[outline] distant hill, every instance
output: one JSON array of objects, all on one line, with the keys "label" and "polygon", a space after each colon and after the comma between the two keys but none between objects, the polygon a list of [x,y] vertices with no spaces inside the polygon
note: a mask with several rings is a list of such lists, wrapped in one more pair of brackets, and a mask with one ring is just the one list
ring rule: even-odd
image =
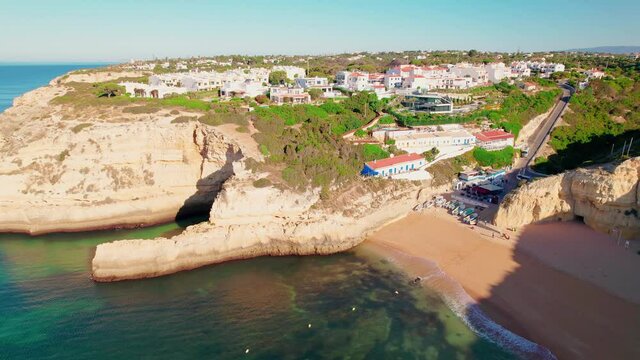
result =
[{"label": "distant hill", "polygon": [[640,46],[602,46],[598,47],[586,48],[571,49],[566,51],[575,52],[599,53],[621,54],[636,53],[640,52]]}]

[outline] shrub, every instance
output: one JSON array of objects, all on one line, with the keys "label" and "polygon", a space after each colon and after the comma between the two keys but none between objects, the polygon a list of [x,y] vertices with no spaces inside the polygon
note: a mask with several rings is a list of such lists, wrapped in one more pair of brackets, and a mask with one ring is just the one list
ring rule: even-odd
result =
[{"label": "shrub", "polygon": [[363,152],[365,160],[366,161],[370,161],[380,159],[388,158],[390,155],[390,153],[386,151],[379,146],[374,144],[364,144],[363,147]]},{"label": "shrub", "polygon": [[501,150],[495,151],[488,151],[484,149],[479,147],[475,148],[473,152],[473,156],[478,163],[482,166],[490,166],[494,168],[503,167],[513,164],[512,163],[515,152],[514,147],[509,146]]},{"label": "shrub", "polygon": [[148,104],[140,106],[135,106],[127,107],[123,109],[123,113],[140,114],[151,114],[160,111],[160,107],[157,106],[152,104]]},{"label": "shrub", "polygon": [[386,116],[381,117],[378,122],[380,124],[394,124],[395,122],[395,121],[394,117],[389,115],[384,115]]},{"label": "shrub", "polygon": [[70,129],[74,133],[78,133],[84,129],[89,127],[93,125],[90,123],[82,123],[77,125]]},{"label": "shrub", "polygon": [[267,178],[260,178],[262,179],[255,180],[253,183],[254,187],[258,188],[262,188],[270,186],[272,184],[270,180]]},{"label": "shrub", "polygon": [[175,118],[170,122],[173,123],[185,123],[191,121],[195,121],[196,119],[196,117],[184,116],[180,116]]}]

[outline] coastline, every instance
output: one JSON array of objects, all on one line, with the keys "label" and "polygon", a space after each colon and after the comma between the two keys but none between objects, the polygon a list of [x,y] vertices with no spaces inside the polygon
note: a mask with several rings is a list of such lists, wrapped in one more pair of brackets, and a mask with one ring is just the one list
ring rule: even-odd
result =
[{"label": "coastline", "polygon": [[[434,208],[421,215],[412,214],[400,221],[385,227],[368,238],[363,245],[394,262],[412,278],[423,277],[423,284],[441,293],[445,299],[472,328],[499,343],[508,343],[508,347],[527,358],[545,358],[540,351],[526,342],[512,342],[520,336],[547,348],[558,358],[634,358],[640,355],[634,335],[640,333],[640,312],[640,305],[631,297],[626,299],[585,276],[584,270],[578,266],[559,265],[558,249],[547,243],[537,245],[528,233],[533,226],[536,237],[541,234],[537,227],[546,225],[533,225],[510,241],[480,235],[478,228],[474,231],[459,223],[443,211]],[[609,245],[590,241],[587,249],[583,249],[572,259],[561,258],[565,262],[580,264],[584,259],[598,254]],[[620,271],[609,270],[610,287],[622,285],[617,279],[629,269],[623,265]],[[513,338],[507,333],[495,332],[492,321],[519,335]],[[635,294],[637,289],[633,287],[618,294]],[[487,315],[490,320],[478,316],[476,309]],[[581,226],[577,224],[550,224],[554,226]],[[587,229],[581,236],[587,233],[601,235]],[[603,261],[610,262],[616,258],[608,257]],[[486,328],[478,329],[478,324],[485,324]],[[547,235],[550,229],[542,229]],[[441,275],[432,268],[440,269]]]}]

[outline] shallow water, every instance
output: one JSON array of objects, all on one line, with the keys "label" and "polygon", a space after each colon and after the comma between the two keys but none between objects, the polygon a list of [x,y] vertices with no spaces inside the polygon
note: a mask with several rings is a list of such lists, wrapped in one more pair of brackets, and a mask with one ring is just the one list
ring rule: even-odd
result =
[{"label": "shallow water", "polygon": [[152,237],[179,232],[180,228],[176,223],[146,229],[48,235],[32,238],[22,235],[0,234],[0,359],[146,358],[161,359],[213,358],[220,359],[250,358],[254,359],[387,358],[468,359],[508,359],[514,357],[492,343],[476,336],[445,305],[436,293],[410,286],[406,278],[388,262],[362,248],[342,254],[323,256],[264,258],[226,263],[154,279],[102,284],[93,283],[89,278],[90,261],[96,244],[122,238]]}]

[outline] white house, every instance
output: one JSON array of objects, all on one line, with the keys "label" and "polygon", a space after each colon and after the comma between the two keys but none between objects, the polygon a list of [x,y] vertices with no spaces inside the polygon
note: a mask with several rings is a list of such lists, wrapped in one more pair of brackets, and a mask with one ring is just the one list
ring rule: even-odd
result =
[{"label": "white house", "polygon": [[387,89],[391,89],[398,88],[402,87],[402,77],[400,74],[390,73],[386,73],[384,79],[384,84]]},{"label": "white house", "polygon": [[501,63],[494,63],[486,64],[484,68],[487,74],[487,78],[490,82],[495,83],[500,83],[503,79],[512,77],[512,72],[510,67],[506,67],[504,63],[500,62]]},{"label": "white house", "polygon": [[309,103],[311,100],[310,95],[304,91],[303,87],[295,87],[278,86],[274,87],[270,87],[269,92],[270,96],[270,100],[276,104],[283,104],[287,103],[294,104],[298,104]]},{"label": "white house", "polygon": [[157,85],[150,85],[142,83],[128,82],[123,82],[118,85],[124,86],[127,93],[134,97],[164,98],[169,95],[180,94],[188,92],[187,88],[180,87],[168,86],[163,84]]},{"label": "white house", "polygon": [[491,130],[478,133],[475,134],[477,145],[487,150],[499,150],[503,149],[508,146],[514,146],[514,135],[503,130],[499,129],[500,130]]},{"label": "white house", "polygon": [[467,63],[461,63],[451,66],[450,71],[454,74],[459,77],[468,77],[472,78],[475,83],[479,84],[486,84],[489,80],[487,72],[484,66],[480,65],[475,65]]},{"label": "white house", "polygon": [[297,78],[295,81],[296,85],[306,90],[311,89],[319,89],[323,92],[323,96],[333,96],[333,86],[331,85],[326,77],[310,77],[308,78]]},{"label": "white house", "polygon": [[220,92],[221,97],[254,97],[265,94],[268,90],[268,87],[263,85],[263,83],[249,80],[238,82],[230,82],[226,83],[221,87]]},{"label": "white house", "polygon": [[442,153],[458,150],[463,147],[471,147],[475,145],[476,139],[474,135],[463,129],[457,130],[429,131],[419,131],[408,134],[395,134],[391,132],[388,133],[389,137],[395,139],[395,144],[399,149],[411,152],[422,153],[435,147]]},{"label": "white house", "polygon": [[391,157],[386,159],[376,160],[365,163],[360,175],[369,176],[375,176],[384,177],[407,172],[416,170],[425,165],[425,160],[423,156],[415,153],[411,153]]},{"label": "white house", "polygon": [[604,77],[605,75],[606,74],[602,71],[594,68],[594,69],[587,70],[585,73],[589,79],[600,79]]}]

